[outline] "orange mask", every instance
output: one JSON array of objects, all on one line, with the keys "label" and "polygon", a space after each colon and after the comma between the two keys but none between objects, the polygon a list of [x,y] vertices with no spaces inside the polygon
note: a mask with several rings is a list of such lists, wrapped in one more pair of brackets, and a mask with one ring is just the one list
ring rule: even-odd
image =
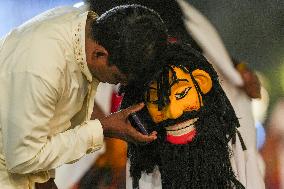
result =
[{"label": "orange mask", "polygon": [[[169,98],[170,102],[160,110],[158,109],[157,98],[157,82],[152,82],[150,86],[150,101],[146,104],[153,121],[157,124],[168,119],[176,119],[183,115],[183,113],[188,112],[195,110],[199,110],[202,105],[203,107],[202,98],[195,87],[190,75],[190,74],[177,67],[173,66],[172,67],[176,74],[178,82],[177,82],[171,86],[171,92]],[[194,126],[194,122],[199,118],[194,118],[181,123],[166,127],[167,133],[167,140],[172,143],[177,144],[186,144],[192,140],[196,133]],[[205,94],[211,90],[212,86],[212,82],[211,78],[208,73],[202,70],[197,69],[192,72],[192,75],[198,84],[203,94]],[[170,73],[169,78],[172,78],[172,73]],[[171,84],[174,81],[170,81]]]}]

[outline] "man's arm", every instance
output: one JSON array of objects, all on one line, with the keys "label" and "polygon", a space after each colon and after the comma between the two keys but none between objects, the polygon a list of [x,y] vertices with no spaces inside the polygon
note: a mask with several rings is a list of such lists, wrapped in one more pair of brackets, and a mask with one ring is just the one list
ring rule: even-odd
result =
[{"label": "man's arm", "polygon": [[54,114],[56,105],[58,98],[57,90],[50,83],[39,77],[29,73],[18,73],[13,80],[10,87],[7,86],[8,103],[3,104],[1,114],[4,118],[2,122],[4,151],[6,159],[6,165],[9,171],[20,174],[43,171],[55,168],[65,163],[71,162],[80,158],[88,152],[100,149],[103,143],[103,131],[99,120],[92,120],[79,125],[73,129],[68,130],[62,133],[51,135],[52,126],[49,124]]}]

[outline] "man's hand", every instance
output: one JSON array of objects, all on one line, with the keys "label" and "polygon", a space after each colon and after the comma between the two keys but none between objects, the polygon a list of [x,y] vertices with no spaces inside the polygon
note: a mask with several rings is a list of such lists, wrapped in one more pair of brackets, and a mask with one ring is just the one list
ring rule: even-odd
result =
[{"label": "man's hand", "polygon": [[136,130],[136,129],[132,127],[128,119],[128,117],[130,114],[140,110],[145,106],[142,102],[141,104],[135,105],[128,108],[115,113],[110,114],[110,115],[101,119],[100,120],[101,123],[104,131],[104,135],[105,137],[109,137],[121,139],[130,142],[137,143],[144,143],[151,142],[157,138],[157,134],[154,130],[150,135],[144,135]]},{"label": "man's hand", "polygon": [[252,98],[261,98],[261,92],[260,94],[261,86],[260,82],[256,74],[247,67],[245,63],[238,63],[236,67],[239,72],[240,73],[242,78],[244,82],[244,84],[243,88],[247,95]]}]

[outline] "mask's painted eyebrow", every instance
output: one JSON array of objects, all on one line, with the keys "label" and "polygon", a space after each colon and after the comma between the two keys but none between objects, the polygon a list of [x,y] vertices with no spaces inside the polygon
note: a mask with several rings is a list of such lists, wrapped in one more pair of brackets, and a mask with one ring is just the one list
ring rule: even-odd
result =
[{"label": "mask's painted eyebrow", "polygon": [[181,79],[177,78],[179,79],[174,80],[174,82],[170,84],[170,88],[176,84],[177,83],[181,81],[190,82],[186,79]]},{"label": "mask's painted eyebrow", "polygon": [[184,78],[180,79],[176,79],[177,82],[182,81],[190,82],[186,79]]}]

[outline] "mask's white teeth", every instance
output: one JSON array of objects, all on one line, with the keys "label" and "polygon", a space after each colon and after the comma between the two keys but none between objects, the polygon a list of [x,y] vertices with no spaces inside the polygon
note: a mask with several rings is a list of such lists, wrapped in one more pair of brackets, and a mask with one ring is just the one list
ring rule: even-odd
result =
[{"label": "mask's white teeth", "polygon": [[199,118],[193,118],[195,119],[191,119],[181,123],[166,127],[164,128],[168,131],[173,131],[182,129],[195,123],[198,119]]},{"label": "mask's white teeth", "polygon": [[169,134],[175,136],[180,136],[188,133],[194,130],[195,128],[194,129],[194,124],[198,119],[199,118],[195,118],[190,120],[171,126],[169,126],[165,128],[167,132],[167,134]]}]

